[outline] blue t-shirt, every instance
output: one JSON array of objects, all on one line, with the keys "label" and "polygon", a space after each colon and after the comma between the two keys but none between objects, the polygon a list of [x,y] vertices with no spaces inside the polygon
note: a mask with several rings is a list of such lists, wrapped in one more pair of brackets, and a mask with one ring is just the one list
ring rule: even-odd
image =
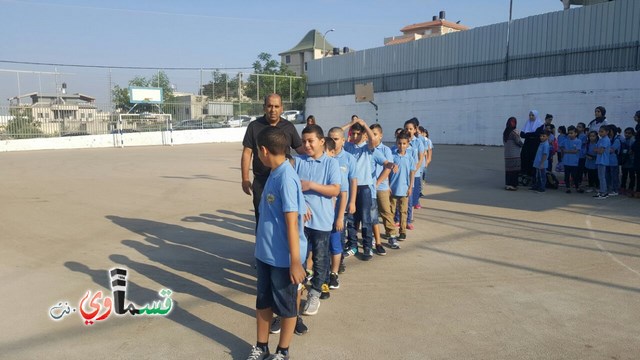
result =
[{"label": "blue t-shirt", "polygon": [[[390,148],[384,144],[380,143],[376,148],[376,152],[382,155],[384,160],[390,162],[393,162],[393,156]],[[376,182],[378,178],[384,170],[384,161],[381,164],[379,161],[381,159],[374,159],[374,164],[375,170],[373,175]],[[385,191],[389,190],[389,182],[388,178],[383,180],[380,184],[376,190]]]},{"label": "blue t-shirt", "polygon": [[[337,154],[334,158],[338,161],[340,169],[341,175],[341,192],[346,191],[347,193],[347,199],[349,199],[350,193],[350,184],[351,180],[355,178],[356,166],[356,161],[355,157],[346,151],[342,150],[341,152]],[[339,209],[339,201],[336,201],[335,210],[338,211]]]},{"label": "blue t-shirt", "polygon": [[617,155],[620,151],[621,145],[620,139],[616,135],[611,143],[611,147],[612,151],[610,151],[609,157],[609,161],[608,166],[618,166],[618,160]]},{"label": "blue t-shirt", "polygon": [[601,165],[608,166],[609,164],[609,150],[611,146],[611,144],[610,140],[608,136],[606,136],[599,138],[599,139],[596,146],[598,148],[604,148],[604,150],[602,154],[598,153],[597,156],[596,161],[596,165]]},{"label": "blue t-shirt", "polygon": [[369,149],[367,141],[357,144],[358,145],[348,142],[342,148],[354,156],[356,160],[356,177],[358,182],[358,186],[370,185],[374,184],[372,177],[372,165],[371,156],[375,149]]},{"label": "blue t-shirt", "polygon": [[[424,143],[420,138],[416,137],[415,137],[410,141],[411,147],[415,149],[416,153],[415,155],[417,160],[419,160],[421,155],[423,154],[425,150]],[[414,175],[416,177],[421,177],[424,164],[424,160],[418,164],[417,165],[416,171]]]},{"label": "blue t-shirt", "polygon": [[[572,140],[568,137],[565,139],[563,139],[562,149],[563,149],[563,154],[562,161],[564,165],[571,166],[578,166],[579,158],[579,153],[581,151],[582,143],[580,139],[576,138]],[[572,153],[564,152],[564,151],[569,150],[571,151],[576,150],[579,152]]]},{"label": "blue t-shirt", "polygon": [[586,149],[586,155],[589,155],[589,157],[586,157],[585,164],[585,168],[593,170],[597,168],[596,165],[596,159],[597,153],[596,155],[595,149],[597,145],[596,143],[588,143]]},{"label": "blue t-shirt", "polygon": [[298,176],[290,165],[288,160],[271,171],[264,187],[259,207],[260,215],[256,235],[255,257],[261,261],[272,266],[286,268],[291,267],[289,245],[287,235],[287,227],[284,214],[288,212],[298,212],[298,227],[300,243],[300,259],[302,264],[306,260],[307,248],[307,240],[304,234],[304,222],[303,217],[306,211],[305,199],[302,193],[300,181]]},{"label": "blue t-shirt", "polygon": [[398,170],[396,173],[392,172],[389,177],[391,193],[394,196],[406,196],[410,186],[412,179],[410,178],[411,172],[415,170],[416,164],[414,157],[407,152],[403,155],[399,154],[395,148],[393,151],[393,162],[398,166]]},{"label": "blue t-shirt", "polygon": [[579,158],[582,159],[586,157],[587,149],[587,145],[589,141],[588,137],[586,134],[582,133],[577,137],[581,140],[582,145],[581,147],[581,151],[579,155]]},{"label": "blue t-shirt", "polygon": [[569,139],[568,135],[563,134],[559,134],[557,137],[557,139],[558,149],[562,149],[563,147],[564,142]]},{"label": "blue t-shirt", "polygon": [[[341,174],[339,164],[337,160],[323,154],[320,158],[316,159],[307,155],[294,156],[295,162],[294,167],[300,179],[314,182],[323,185],[341,185]],[[305,200],[311,210],[312,216],[305,226],[312,229],[320,231],[331,231],[333,226],[335,212],[332,199],[334,197],[325,196],[313,190],[308,190],[303,192]]]},{"label": "blue t-shirt", "polygon": [[[549,143],[550,142],[546,141],[545,142],[541,142],[537,150],[533,165],[533,167],[537,169],[540,168],[540,164],[542,160],[543,155],[547,155],[547,161],[549,158],[549,154],[550,148]],[[544,168],[547,165],[543,165]]]}]

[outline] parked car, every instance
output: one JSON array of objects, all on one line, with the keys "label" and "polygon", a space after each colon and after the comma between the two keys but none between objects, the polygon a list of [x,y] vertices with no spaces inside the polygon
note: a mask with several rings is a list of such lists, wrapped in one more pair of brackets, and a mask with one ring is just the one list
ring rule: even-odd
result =
[{"label": "parked car", "polygon": [[300,120],[303,116],[301,111],[297,110],[288,110],[283,112],[281,116],[282,118],[295,123],[297,122],[301,122],[301,120]]},{"label": "parked car", "polygon": [[256,120],[256,116],[243,115],[239,115],[226,121],[226,124],[230,126],[231,127],[237,127],[246,126],[252,121]]},{"label": "parked car", "polygon": [[173,130],[184,130],[203,129],[207,129],[227,127],[229,126],[220,122],[216,122],[206,121],[195,119],[191,119],[189,120],[184,120],[177,124],[178,125],[173,126]]}]

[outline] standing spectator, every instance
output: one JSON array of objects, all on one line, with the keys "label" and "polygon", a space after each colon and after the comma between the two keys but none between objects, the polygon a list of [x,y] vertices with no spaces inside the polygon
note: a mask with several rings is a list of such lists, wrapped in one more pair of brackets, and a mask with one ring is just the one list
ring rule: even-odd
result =
[{"label": "standing spectator", "polygon": [[510,117],[507,121],[505,129],[503,133],[504,154],[505,162],[505,178],[506,190],[514,191],[517,190],[518,184],[518,175],[521,169],[521,159],[520,154],[523,143],[516,129],[517,125],[517,119],[514,117]]},{"label": "standing spectator", "polygon": [[535,191],[539,193],[544,193],[546,190],[546,174],[547,160],[549,156],[550,148],[548,140],[549,136],[549,132],[545,132],[539,135],[539,144],[533,164],[535,169],[535,173],[536,173],[533,185],[530,189]]},{"label": "standing spectator", "polygon": [[309,115],[306,120],[306,126],[312,125],[316,125],[316,120],[314,116],[315,115]]},{"label": "standing spectator", "polygon": [[[285,134],[289,146],[286,151],[286,155],[290,153],[290,148],[294,148],[299,154],[303,153],[302,142],[293,124],[280,117],[283,111],[282,102],[280,95],[274,93],[266,96],[264,100],[264,114],[265,115],[249,123],[243,141],[243,150],[241,160],[242,190],[249,195],[253,195],[253,202],[257,226],[259,219],[259,205],[263,189],[265,185],[270,172],[270,169],[263,164],[258,157],[259,151],[257,140],[258,135],[261,131],[270,126],[276,127],[282,129]],[[253,175],[253,182],[250,180],[249,173],[250,164],[252,165]]]},{"label": "standing spectator", "polygon": [[529,113],[529,120],[525,122],[525,124],[519,136],[524,139],[524,142],[521,153],[521,172],[531,177],[534,177],[534,166],[533,162],[538,148],[540,136],[544,131],[544,125],[543,121],[539,119],[537,110],[531,110]]},{"label": "standing spectator", "polygon": [[594,111],[595,115],[595,119],[593,119],[590,123],[589,121],[588,127],[589,131],[594,131],[599,132],[600,127],[603,125],[608,125],[608,121],[606,119],[606,109],[602,106],[597,106]]},{"label": "standing spectator", "polygon": [[602,125],[598,132],[599,139],[596,145],[596,161],[599,183],[599,192],[593,196],[598,199],[604,199],[608,198],[606,177],[607,167],[609,165],[609,161],[611,142],[608,133],[608,125]]},{"label": "standing spectator", "polygon": [[564,166],[564,179],[566,187],[566,193],[571,193],[571,181],[573,181],[575,190],[580,193],[584,192],[580,187],[580,183],[578,179],[578,171],[579,155],[581,150],[582,144],[581,140],[577,138],[577,132],[575,126],[569,126],[567,139],[563,140],[562,147]]}]

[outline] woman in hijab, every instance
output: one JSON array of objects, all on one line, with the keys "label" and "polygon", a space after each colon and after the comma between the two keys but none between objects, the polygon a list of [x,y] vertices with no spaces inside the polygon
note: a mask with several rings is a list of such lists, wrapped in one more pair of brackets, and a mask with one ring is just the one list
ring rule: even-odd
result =
[{"label": "woman in hijab", "polygon": [[517,124],[517,119],[514,117],[510,117],[507,121],[505,129],[503,133],[504,154],[505,162],[505,178],[506,190],[514,191],[517,190],[518,182],[518,176],[521,169],[521,161],[520,154],[523,143],[516,130]]},{"label": "woman in hijab", "polygon": [[536,110],[531,110],[529,113],[529,119],[525,124],[523,129],[520,134],[520,137],[524,139],[524,142],[521,153],[521,173],[531,176],[533,176],[533,163],[540,141],[539,139],[540,135],[544,130],[544,122],[540,119]]},{"label": "woman in hijab", "polygon": [[594,111],[595,115],[595,119],[591,121],[588,125],[589,131],[594,131],[598,132],[601,126],[606,125],[608,125],[608,121],[607,121],[605,116],[606,114],[606,109],[602,106],[597,106]]}]

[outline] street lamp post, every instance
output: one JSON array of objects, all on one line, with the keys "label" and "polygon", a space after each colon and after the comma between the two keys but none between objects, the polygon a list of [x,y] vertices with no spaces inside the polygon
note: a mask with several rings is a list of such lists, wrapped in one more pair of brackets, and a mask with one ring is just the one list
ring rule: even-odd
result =
[{"label": "street lamp post", "polygon": [[326,55],[326,37],[329,32],[332,32],[336,30],[334,29],[330,29],[326,31],[323,36],[323,59]]}]

